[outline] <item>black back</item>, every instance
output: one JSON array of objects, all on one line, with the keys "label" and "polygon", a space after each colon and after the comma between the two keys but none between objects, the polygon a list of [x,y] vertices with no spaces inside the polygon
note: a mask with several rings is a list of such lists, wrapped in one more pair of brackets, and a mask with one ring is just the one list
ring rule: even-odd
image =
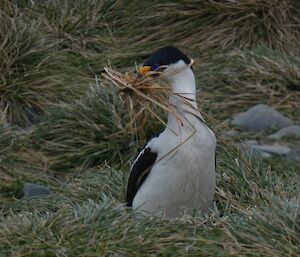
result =
[{"label": "black back", "polygon": [[173,46],[168,46],[161,48],[156,51],[144,62],[144,66],[148,66],[159,65],[159,66],[166,65],[174,64],[180,60],[183,60],[187,65],[189,64],[191,60],[183,53],[177,48]]},{"label": "black back", "polygon": [[150,172],[151,169],[157,158],[157,153],[153,153],[150,148],[145,148],[144,151],[135,162],[132,168],[129,178],[126,198],[127,206],[131,207],[132,205],[133,200],[138,190],[145,180]]}]

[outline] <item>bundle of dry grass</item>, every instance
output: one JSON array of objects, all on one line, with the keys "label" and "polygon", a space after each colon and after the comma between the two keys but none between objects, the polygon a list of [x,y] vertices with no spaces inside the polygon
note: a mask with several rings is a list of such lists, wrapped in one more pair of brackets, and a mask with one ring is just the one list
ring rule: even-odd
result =
[{"label": "bundle of dry grass", "polygon": [[163,122],[160,116],[153,111],[153,107],[156,106],[161,108],[167,111],[169,107],[167,103],[167,96],[170,91],[168,84],[162,82],[157,79],[162,73],[156,71],[152,72],[143,76],[139,75],[135,75],[131,73],[127,73],[123,74],[110,68],[105,68],[106,74],[104,74],[104,77],[109,80],[118,88],[119,92],[119,96],[124,106],[127,110],[132,116],[132,123],[134,123],[138,120],[142,121],[140,125],[143,125],[146,121],[147,113],[149,113],[154,117],[160,121]]},{"label": "bundle of dry grass", "polygon": [[[162,71],[165,67],[161,66],[159,70],[155,71],[149,71],[144,75],[140,75],[136,69],[137,73],[121,73],[110,68],[103,68],[107,73],[102,75],[110,81],[118,88],[119,96],[124,106],[130,115],[131,119],[128,125],[131,129],[138,129],[144,126],[150,116],[166,126],[166,124],[159,109],[164,111],[173,113],[178,120],[179,123],[183,117],[177,109],[169,103],[168,98],[170,94],[176,95],[180,101],[193,108],[190,104],[187,98],[180,94],[174,93],[169,84],[164,80],[169,76],[174,74],[169,74],[166,76]],[[192,60],[189,66],[193,65],[193,60]],[[180,72],[181,70],[176,71]]]}]

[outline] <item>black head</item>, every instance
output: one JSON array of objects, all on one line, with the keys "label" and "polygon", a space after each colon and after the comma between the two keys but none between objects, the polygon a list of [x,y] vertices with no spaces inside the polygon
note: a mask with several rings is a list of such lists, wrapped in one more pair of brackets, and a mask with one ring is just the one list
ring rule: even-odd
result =
[{"label": "black head", "polygon": [[190,63],[190,59],[183,53],[177,48],[173,46],[167,46],[162,48],[161,48],[156,51],[144,62],[144,66],[151,66],[155,64],[159,64],[160,66],[173,64],[179,61],[179,60],[183,60],[187,65]]},{"label": "black head", "polygon": [[144,73],[150,70],[155,71],[153,70],[157,70],[160,66],[165,66],[169,65],[174,64],[181,60],[185,62],[188,66],[190,64],[191,60],[183,53],[177,48],[173,46],[167,46],[162,48],[161,48],[154,52],[150,57],[146,59],[143,65],[144,69],[145,70],[140,69],[141,73]]}]

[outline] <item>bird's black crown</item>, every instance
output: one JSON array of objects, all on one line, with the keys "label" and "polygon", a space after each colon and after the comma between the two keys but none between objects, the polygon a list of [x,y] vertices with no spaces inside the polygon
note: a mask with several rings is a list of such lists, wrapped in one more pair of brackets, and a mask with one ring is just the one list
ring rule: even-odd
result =
[{"label": "bird's black crown", "polygon": [[191,61],[188,57],[177,48],[173,46],[167,46],[162,48],[161,48],[156,51],[144,62],[144,66],[152,66],[150,67],[157,66],[168,65],[173,64],[179,61],[179,60],[183,60],[187,65],[189,65]]}]

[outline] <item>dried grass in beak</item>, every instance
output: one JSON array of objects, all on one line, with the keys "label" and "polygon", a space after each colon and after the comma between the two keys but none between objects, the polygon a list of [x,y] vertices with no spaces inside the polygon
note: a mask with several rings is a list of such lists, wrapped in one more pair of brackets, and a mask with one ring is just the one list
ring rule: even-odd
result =
[{"label": "dried grass in beak", "polygon": [[143,75],[131,73],[127,73],[123,74],[110,68],[106,67],[104,69],[106,73],[102,75],[110,81],[118,88],[119,96],[127,112],[130,114],[131,118],[130,125],[131,129],[142,127],[144,126],[148,119],[149,115],[165,125],[163,118],[154,110],[157,107],[169,112],[169,106],[167,97],[171,90],[167,83],[157,79],[162,75],[161,72],[154,71],[150,71]]},{"label": "dried grass in beak", "polygon": [[[172,92],[170,86],[162,79],[167,77],[160,71],[149,71],[142,76],[136,67],[136,74],[128,73],[123,74],[110,68],[106,67],[104,68],[105,72],[102,76],[114,84],[118,89],[120,98],[126,110],[131,116],[130,129],[136,129],[144,126],[148,119],[149,115],[161,123],[167,125],[157,110],[158,107],[166,112],[172,112],[177,117],[179,122],[181,122],[181,118],[176,109],[169,104],[168,97]],[[181,101],[188,102],[183,96]],[[191,63],[188,67],[192,66],[193,62],[192,60]],[[180,69],[176,73],[181,71]]]}]

